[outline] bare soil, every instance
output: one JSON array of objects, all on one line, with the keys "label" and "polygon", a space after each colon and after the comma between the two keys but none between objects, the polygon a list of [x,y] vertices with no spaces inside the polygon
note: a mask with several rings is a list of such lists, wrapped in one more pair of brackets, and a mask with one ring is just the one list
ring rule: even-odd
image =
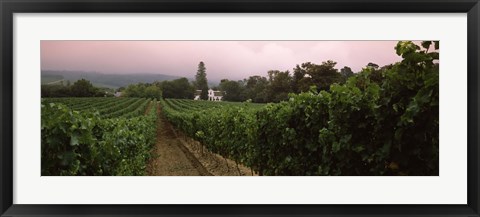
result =
[{"label": "bare soil", "polygon": [[148,174],[152,176],[209,176],[213,175],[218,176],[242,176],[259,175],[252,172],[248,167],[238,164],[231,160],[210,152],[205,149],[200,143],[186,136],[180,131],[175,129],[163,116],[160,108],[158,106],[157,111],[158,118],[157,125],[157,138],[155,146],[152,152],[153,157],[147,168]]},{"label": "bare soil", "polygon": [[201,145],[201,143],[191,138],[186,136],[182,133],[178,131],[175,131],[185,148],[196,157],[203,166],[212,174],[216,176],[258,176],[258,174],[254,172],[249,168],[240,164],[238,164],[234,161],[217,154],[211,152]]},{"label": "bare soil", "polygon": [[150,101],[149,104],[146,109],[144,113],[144,115],[145,115],[149,114],[150,110],[152,107],[153,105],[154,107],[153,102],[154,101]]},{"label": "bare soil", "polygon": [[157,138],[155,146],[152,152],[153,157],[147,169],[148,174],[152,176],[202,176],[211,175],[199,162],[184,152],[181,148],[182,145],[174,133],[170,125],[161,114],[160,108],[157,108],[157,112],[159,118],[157,122]]}]

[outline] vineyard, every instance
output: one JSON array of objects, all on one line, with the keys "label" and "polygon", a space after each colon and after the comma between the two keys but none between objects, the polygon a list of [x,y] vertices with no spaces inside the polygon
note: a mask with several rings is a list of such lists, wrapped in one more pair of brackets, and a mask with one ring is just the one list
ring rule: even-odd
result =
[{"label": "vineyard", "polygon": [[47,98],[42,100],[41,128],[42,132],[42,175],[145,175],[145,170],[156,135],[157,107],[157,101],[140,98]]},{"label": "vineyard", "polygon": [[197,102],[186,100],[160,100],[165,117],[174,125],[206,147],[210,151],[231,159],[252,169],[262,175],[439,175],[438,153],[439,123],[438,116],[438,66],[434,63],[438,58],[438,53],[426,53],[410,42],[400,43],[396,46],[397,54],[403,56],[403,61],[396,63],[379,76],[372,68],[366,68],[356,76],[352,77],[343,85],[335,84],[327,91],[291,94],[288,101],[260,106],[251,103],[235,104],[217,104],[210,102]]},{"label": "vineyard", "polygon": [[[309,175],[336,176],[413,175],[418,176],[439,175],[439,52],[428,52],[431,42],[422,42],[423,49],[411,42],[399,42],[395,48],[402,61],[378,69],[374,64],[340,82],[336,82],[325,88],[311,87],[310,91],[285,94],[287,98],[277,103],[252,103],[252,99],[241,102],[219,102],[184,99],[166,99],[154,100],[143,98],[123,97],[43,98],[41,119],[42,141],[42,175],[148,175],[149,162],[153,157],[157,173],[170,175],[215,174],[210,171],[198,172],[206,169],[199,162],[197,153],[190,153],[179,137],[184,137],[201,146],[201,157],[205,148],[213,156],[222,156],[214,159],[215,167],[219,160],[233,161],[241,176],[239,165],[251,171],[251,175],[282,176],[300,176]],[[434,42],[434,49],[438,51],[438,42]]]}]

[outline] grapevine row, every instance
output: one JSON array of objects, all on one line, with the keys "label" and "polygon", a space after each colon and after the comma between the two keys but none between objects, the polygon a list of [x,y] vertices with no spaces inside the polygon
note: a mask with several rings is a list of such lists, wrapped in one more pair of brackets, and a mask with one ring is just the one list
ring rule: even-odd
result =
[{"label": "grapevine row", "polygon": [[138,116],[143,114],[150,100],[139,98],[96,98],[92,97],[90,98],[50,98],[42,99],[42,103],[60,103],[65,105],[73,110],[84,112],[84,111],[88,111],[93,112],[97,110],[102,118],[128,117],[133,117]]},{"label": "grapevine row", "polygon": [[197,109],[196,103],[207,104],[207,102],[192,101],[179,105],[178,100],[162,100],[161,104],[165,117],[178,128],[213,152],[232,159],[253,169],[261,175],[439,175],[439,152],[438,67],[435,63],[438,58],[438,53],[424,53],[410,43],[398,43],[397,52],[404,59],[383,72],[381,80],[371,78],[372,68],[366,68],[359,74],[350,78],[344,85],[333,84],[329,91],[313,92],[291,95],[289,101],[261,106],[230,104],[212,104],[210,109]]},{"label": "grapevine row", "polygon": [[[99,113],[87,111],[80,112],[71,109],[61,103],[42,103],[42,122],[41,126],[42,132],[42,175],[129,175],[145,175],[147,162],[150,157],[150,151],[155,141],[156,135],[156,101],[153,100],[150,112],[146,115],[140,115],[130,118],[122,117],[111,119],[101,117]],[[148,104],[149,100],[136,100],[141,103],[140,107]]]}]

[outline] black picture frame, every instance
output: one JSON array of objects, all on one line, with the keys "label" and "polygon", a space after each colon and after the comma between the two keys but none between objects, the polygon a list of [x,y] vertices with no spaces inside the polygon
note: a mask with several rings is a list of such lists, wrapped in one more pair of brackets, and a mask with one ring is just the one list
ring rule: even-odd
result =
[{"label": "black picture frame", "polygon": [[[194,216],[359,216],[480,216],[479,165],[479,111],[479,49],[479,20],[480,6],[478,0],[366,0],[232,0],[226,1],[214,0],[73,0],[0,0],[1,14],[1,55],[0,62],[1,74],[0,103],[1,107],[0,118],[0,216]],[[213,13],[221,12],[234,13],[258,12],[273,13],[283,12],[292,13],[404,13],[468,13],[468,19],[468,133],[468,204],[464,205],[301,205],[110,205],[21,205],[12,203],[13,195],[13,89],[13,13],[83,13],[95,13],[137,13],[170,13],[174,12]]]}]

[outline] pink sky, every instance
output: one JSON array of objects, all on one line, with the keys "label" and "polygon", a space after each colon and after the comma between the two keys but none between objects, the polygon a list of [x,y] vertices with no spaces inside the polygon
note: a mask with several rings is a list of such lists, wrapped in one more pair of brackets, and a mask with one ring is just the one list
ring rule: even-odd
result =
[{"label": "pink sky", "polygon": [[349,66],[355,73],[370,62],[376,63],[381,66],[402,60],[395,53],[394,47],[398,41],[41,41],[41,70],[94,71],[104,73],[126,74],[133,73],[147,73],[172,75],[193,78],[197,70],[197,65],[201,60],[205,63],[207,70],[207,78],[217,80],[225,78],[234,80],[246,78],[253,75],[267,76],[267,70],[291,70],[298,64],[309,62],[320,64],[324,61],[329,60],[337,61],[337,69]]}]

